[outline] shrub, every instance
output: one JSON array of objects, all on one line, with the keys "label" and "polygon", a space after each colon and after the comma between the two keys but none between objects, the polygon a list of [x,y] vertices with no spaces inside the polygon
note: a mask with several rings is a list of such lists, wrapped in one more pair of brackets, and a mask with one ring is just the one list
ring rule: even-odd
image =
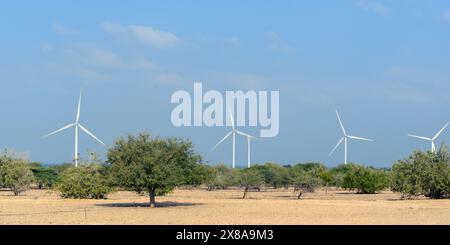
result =
[{"label": "shrub", "polygon": [[287,187],[290,183],[290,178],[288,169],[278,164],[274,163],[267,163],[264,165],[257,166],[251,167],[256,171],[264,178],[264,182],[269,185],[275,188],[276,189],[280,187]]},{"label": "shrub", "polygon": [[343,188],[351,190],[355,190],[359,193],[364,194],[373,194],[377,192],[385,189],[389,187],[389,175],[385,171],[359,165],[350,165],[351,169],[345,176],[343,182]]},{"label": "shrub", "polygon": [[34,180],[33,175],[26,160],[20,159],[11,158],[3,155],[0,159],[0,183],[5,187],[9,188],[16,196],[25,191],[29,189],[30,185],[32,184]]},{"label": "shrub", "polygon": [[220,164],[211,169],[210,168],[211,177],[206,181],[207,187],[208,185],[208,190],[221,189],[226,189],[231,186],[240,184],[239,183],[239,179],[238,172],[236,169],[229,168],[226,166],[222,164]]},{"label": "shrub", "polygon": [[67,169],[61,174],[60,178],[56,184],[56,188],[60,193],[61,197],[65,198],[84,199],[102,199],[106,198],[107,194],[113,190],[110,186],[110,181],[108,180],[106,168],[102,166],[97,164],[89,164],[87,165],[82,165],[78,167],[72,167]]},{"label": "shrub", "polygon": [[407,159],[401,160],[394,164],[392,170],[392,183],[391,187],[393,191],[401,193],[403,198],[409,198],[423,195],[424,196],[433,199],[450,198],[450,155],[447,147],[444,144],[436,153],[426,152],[413,152]]}]

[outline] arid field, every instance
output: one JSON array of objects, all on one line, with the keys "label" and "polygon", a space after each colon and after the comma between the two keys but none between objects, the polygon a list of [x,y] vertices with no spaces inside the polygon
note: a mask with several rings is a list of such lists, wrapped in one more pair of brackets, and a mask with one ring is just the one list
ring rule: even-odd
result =
[{"label": "arid field", "polygon": [[450,200],[401,200],[399,195],[389,192],[373,195],[362,195],[340,190],[333,190],[326,193],[322,190],[312,193],[304,194],[301,200],[297,200],[292,190],[279,189],[279,190],[270,189],[266,191],[249,193],[246,200],[242,200],[242,191],[238,189],[214,191],[210,192],[202,189],[190,190],[182,190],[178,189],[167,196],[157,198],[160,207],[151,209],[147,207],[147,197],[128,192],[120,192],[110,195],[108,200],[75,200],[61,199],[57,194],[44,190],[31,190],[17,197],[7,190],[0,190],[0,224],[169,224],[325,224],[450,224]]}]

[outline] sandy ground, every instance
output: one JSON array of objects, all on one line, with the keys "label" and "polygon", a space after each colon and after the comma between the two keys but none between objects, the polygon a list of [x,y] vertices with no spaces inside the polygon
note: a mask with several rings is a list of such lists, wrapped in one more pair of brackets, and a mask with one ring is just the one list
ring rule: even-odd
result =
[{"label": "sandy ground", "polygon": [[31,190],[17,197],[13,196],[11,192],[4,190],[0,190],[0,224],[446,224],[450,224],[450,200],[400,200],[400,196],[389,192],[373,195],[361,195],[339,190],[329,191],[327,194],[322,190],[309,194],[305,194],[302,200],[297,200],[293,194],[292,190],[269,190],[262,192],[252,192],[248,194],[248,199],[242,200],[242,190],[209,191],[203,190],[177,190],[167,196],[157,198],[160,207],[153,209],[146,207],[148,199],[130,192],[120,192],[110,195],[108,200],[73,200],[61,199],[57,194],[44,190]]}]

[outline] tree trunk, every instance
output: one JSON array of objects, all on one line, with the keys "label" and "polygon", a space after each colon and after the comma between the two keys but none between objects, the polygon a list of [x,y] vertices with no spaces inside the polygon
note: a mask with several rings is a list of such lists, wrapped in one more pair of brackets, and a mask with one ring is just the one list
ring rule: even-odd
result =
[{"label": "tree trunk", "polygon": [[245,199],[249,188],[250,187],[246,187],[244,191],[243,199]]},{"label": "tree trunk", "polygon": [[298,199],[300,199],[303,193],[301,190],[298,196]]},{"label": "tree trunk", "polygon": [[150,204],[150,208],[152,208],[156,207],[155,194],[155,189],[150,189],[149,192]]}]

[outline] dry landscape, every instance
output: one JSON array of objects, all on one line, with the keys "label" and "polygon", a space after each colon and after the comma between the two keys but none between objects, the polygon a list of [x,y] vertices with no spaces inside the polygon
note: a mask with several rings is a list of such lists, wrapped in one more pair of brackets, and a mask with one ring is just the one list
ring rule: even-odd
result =
[{"label": "dry landscape", "polygon": [[450,224],[450,200],[401,200],[398,194],[388,192],[372,195],[364,195],[338,190],[328,191],[327,195],[323,190],[303,195],[303,200],[296,200],[292,190],[278,189],[271,189],[261,192],[251,192],[245,200],[241,199],[242,191],[237,189],[209,192],[203,189],[187,190],[178,189],[166,196],[157,198],[160,207],[151,209],[146,207],[148,200],[146,196],[140,196],[130,192],[120,192],[110,195],[107,200],[81,200],[61,199],[57,194],[44,190],[30,190],[16,198],[7,190],[0,191],[0,224],[169,224],[325,224]]}]

